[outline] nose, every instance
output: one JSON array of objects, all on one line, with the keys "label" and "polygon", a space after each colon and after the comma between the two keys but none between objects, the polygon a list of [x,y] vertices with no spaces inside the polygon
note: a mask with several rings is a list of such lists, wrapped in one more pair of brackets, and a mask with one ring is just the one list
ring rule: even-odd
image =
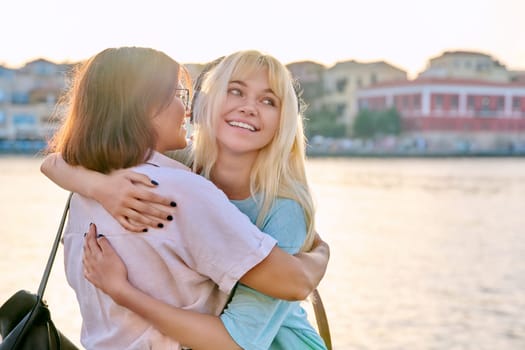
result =
[{"label": "nose", "polygon": [[250,99],[247,99],[239,108],[240,111],[245,114],[249,116],[255,116],[257,112],[256,102]]}]

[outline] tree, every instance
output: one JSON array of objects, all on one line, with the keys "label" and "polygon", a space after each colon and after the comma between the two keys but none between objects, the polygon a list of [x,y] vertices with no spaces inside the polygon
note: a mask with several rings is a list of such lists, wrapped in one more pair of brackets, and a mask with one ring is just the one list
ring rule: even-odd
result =
[{"label": "tree", "polygon": [[346,132],[346,126],[338,121],[338,117],[335,111],[331,111],[324,107],[319,110],[310,110],[305,113],[305,132],[308,138],[317,135],[328,137],[341,137],[345,136]]},{"label": "tree", "polygon": [[377,111],[376,122],[376,132],[381,133],[387,135],[396,135],[400,134],[401,130],[401,120],[400,116],[398,112],[395,108],[391,108],[383,111]]},{"label": "tree", "polygon": [[367,109],[364,109],[359,112],[354,120],[353,127],[353,135],[359,137],[364,138],[368,138],[372,137],[375,133],[375,116],[374,112]]},{"label": "tree", "polygon": [[389,110],[376,111],[364,109],[359,112],[356,117],[353,124],[353,134],[358,137],[365,138],[371,138],[378,135],[397,135],[401,133],[401,119],[398,111],[394,108],[387,109]]}]

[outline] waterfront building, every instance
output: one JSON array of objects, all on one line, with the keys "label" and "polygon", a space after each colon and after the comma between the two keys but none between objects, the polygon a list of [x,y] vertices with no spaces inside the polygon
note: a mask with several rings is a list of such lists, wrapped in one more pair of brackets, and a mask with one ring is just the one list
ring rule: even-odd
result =
[{"label": "waterfront building", "polygon": [[358,111],[357,98],[357,92],[361,89],[379,84],[384,82],[395,81],[407,81],[407,72],[383,61],[363,63],[351,59],[350,61],[340,62],[325,71],[323,77],[323,88],[324,94],[322,104],[328,108],[334,110],[339,117],[339,120],[349,127],[347,128],[348,132]]},{"label": "waterfront building", "polygon": [[298,62],[294,62],[287,65],[287,67],[299,84],[299,92],[302,99],[307,103],[308,109],[317,111],[321,109],[322,105],[321,104],[324,96],[323,77],[326,67],[319,63],[311,61],[302,61]]},{"label": "waterfront building", "polygon": [[511,72],[500,62],[489,55],[483,53],[470,51],[445,51],[440,55],[430,59],[427,64],[427,68],[418,75],[418,78],[437,78],[448,79],[446,78],[479,80],[497,82],[507,82],[511,81]]},{"label": "waterfront building", "polygon": [[420,78],[412,81],[384,83],[362,89],[357,93],[359,109],[380,110],[395,108],[401,115],[403,132],[405,136],[423,137],[434,142],[450,140],[464,140],[470,144],[488,148],[500,144],[512,145],[517,144],[525,144],[525,82],[505,82],[444,78]]},{"label": "waterfront building", "polygon": [[0,140],[39,140],[46,139],[52,135],[58,126],[58,120],[53,117],[58,99],[66,87],[68,72],[73,68],[73,64],[58,64],[42,59],[38,59],[28,63],[19,69],[11,69],[4,67],[0,67]]}]

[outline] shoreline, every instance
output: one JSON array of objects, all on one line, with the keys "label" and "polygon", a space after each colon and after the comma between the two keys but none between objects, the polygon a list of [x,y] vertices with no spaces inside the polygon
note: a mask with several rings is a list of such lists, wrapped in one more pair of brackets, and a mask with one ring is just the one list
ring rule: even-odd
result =
[{"label": "shoreline", "polygon": [[376,152],[365,152],[367,151],[357,152],[344,151],[338,152],[327,152],[307,151],[307,158],[499,158],[497,157],[505,158],[514,158],[525,157],[525,152],[505,152],[489,151],[455,152]]},{"label": "shoreline", "polygon": [[[358,150],[336,150],[316,149],[309,146],[306,151],[307,158],[466,158],[525,157],[525,149],[505,150],[445,150],[441,151],[437,150]],[[13,141],[0,140],[0,156],[11,156],[15,155],[34,156],[44,155],[46,150],[47,142],[42,140],[11,140]]]}]

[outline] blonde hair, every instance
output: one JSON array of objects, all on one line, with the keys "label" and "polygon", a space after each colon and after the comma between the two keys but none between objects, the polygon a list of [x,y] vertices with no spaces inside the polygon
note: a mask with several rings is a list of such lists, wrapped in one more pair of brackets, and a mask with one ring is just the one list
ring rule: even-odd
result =
[{"label": "blonde hair", "polygon": [[216,161],[218,149],[216,142],[214,123],[226,98],[227,88],[230,81],[241,79],[261,69],[267,69],[270,88],[281,99],[281,112],[278,130],[269,144],[260,150],[250,174],[250,190],[252,197],[256,199],[260,209],[256,223],[260,227],[277,197],[289,198],[298,202],[303,209],[306,218],[307,236],[301,250],[310,250],[314,237],[314,204],[307,181],[305,166],[306,159],[305,150],[306,141],[303,128],[303,118],[299,106],[298,96],[294,88],[294,82],[290,73],[284,65],[273,57],[257,51],[241,51],[225,57],[205,75],[198,98],[194,102],[195,131],[194,136],[194,170],[209,178]]},{"label": "blonde hair", "polygon": [[114,169],[126,168],[142,163],[149,157],[155,146],[157,137],[151,119],[170,104],[180,79],[188,80],[189,76],[183,67],[166,54],[150,48],[131,47],[107,48],[89,59],[75,71],[71,87],[63,102],[66,106],[67,112],[61,128],[51,141],[50,150],[61,153],[67,163],[106,173]]}]

